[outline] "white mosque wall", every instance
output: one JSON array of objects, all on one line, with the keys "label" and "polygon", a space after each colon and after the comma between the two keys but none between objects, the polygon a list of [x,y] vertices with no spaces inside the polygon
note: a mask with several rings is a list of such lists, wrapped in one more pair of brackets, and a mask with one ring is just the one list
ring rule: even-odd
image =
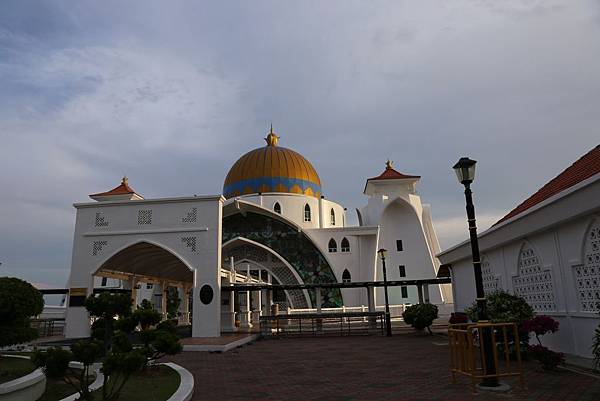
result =
[{"label": "white mosque wall", "polygon": [[[543,336],[543,343],[551,349],[585,357],[591,357],[591,343],[594,331],[600,322],[600,308],[594,303],[600,301],[600,239],[596,238],[600,230],[600,212],[597,201],[600,196],[600,179],[595,185],[540,208],[517,219],[500,225],[480,236],[480,240],[483,280],[486,293],[500,289],[523,296],[534,308],[537,314],[548,315],[559,321],[561,327],[557,333]],[[455,311],[462,311],[471,305],[476,297],[473,267],[467,242],[439,254],[441,262],[451,264]]]},{"label": "white mosque wall", "polygon": [[[350,280],[354,282],[374,281],[375,261],[377,246],[378,227],[340,227],[336,228],[316,229],[305,230],[306,235],[316,244],[328,261],[333,270],[338,282],[343,282],[344,269],[350,273]],[[366,289],[342,289],[342,294],[345,306],[359,306],[368,304]],[[348,242],[349,247],[342,249],[342,244],[345,238]],[[332,239],[335,243],[335,248],[328,248]]]},{"label": "white mosque wall", "polygon": [[[261,194],[244,195],[236,198],[249,202],[251,202],[269,210],[274,211],[276,202],[280,206],[282,215],[303,229],[338,227],[345,227],[346,213],[344,207],[327,199],[298,194],[280,193],[265,193]],[[307,204],[310,208],[310,221],[305,221],[305,207]],[[331,218],[331,210],[333,210],[335,215],[335,223]]]},{"label": "white mosque wall", "polygon": [[[121,250],[136,243],[143,242],[154,244],[169,251],[177,257],[193,272],[194,300],[193,336],[220,336],[220,283],[219,276],[221,249],[222,197],[217,196],[199,197],[155,199],[129,201],[87,203],[74,205],[77,210],[71,270],[68,285],[72,295],[88,295],[92,293],[94,285],[94,275],[104,262]],[[68,305],[66,335],[67,339],[89,336],[89,317],[84,307]],[[213,301],[206,306],[199,301],[200,287],[207,284],[213,288]]]}]

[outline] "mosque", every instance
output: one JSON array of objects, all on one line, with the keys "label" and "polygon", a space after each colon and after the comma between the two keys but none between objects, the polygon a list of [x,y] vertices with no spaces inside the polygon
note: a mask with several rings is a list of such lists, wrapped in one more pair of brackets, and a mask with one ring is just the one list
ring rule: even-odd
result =
[{"label": "mosque", "polygon": [[[252,283],[295,284],[366,282],[382,280],[382,265],[377,256],[377,249],[387,248],[387,280],[435,279],[439,264],[436,256],[440,249],[432,222],[430,206],[422,203],[417,191],[420,176],[400,173],[389,160],[381,174],[366,180],[363,192],[367,199],[365,206],[356,210],[359,225],[349,225],[345,206],[324,197],[321,180],[314,166],[299,153],[279,145],[279,138],[272,128],[266,138],[266,144],[243,155],[233,164],[224,181],[222,195],[148,199],[135,192],[126,178],[115,189],[90,195],[93,202],[75,204],[76,218],[71,271],[68,284],[66,338],[89,336],[89,317],[83,305],[84,298],[99,288],[115,286],[131,290],[134,301],[138,303],[144,298],[152,299],[164,314],[167,287],[175,287],[184,301],[180,307],[183,323],[192,323],[192,336],[197,337],[219,336],[221,332],[236,330],[235,320],[248,324],[276,302],[283,308],[295,309],[356,307],[369,304],[384,305],[383,291],[378,288],[368,292],[350,288],[332,288],[317,295],[314,290],[299,289],[253,294],[222,291],[224,287],[239,282]],[[390,305],[417,303],[418,295],[415,287],[399,286],[389,288]],[[427,289],[430,303],[452,303],[452,291],[445,285],[432,285]]]}]

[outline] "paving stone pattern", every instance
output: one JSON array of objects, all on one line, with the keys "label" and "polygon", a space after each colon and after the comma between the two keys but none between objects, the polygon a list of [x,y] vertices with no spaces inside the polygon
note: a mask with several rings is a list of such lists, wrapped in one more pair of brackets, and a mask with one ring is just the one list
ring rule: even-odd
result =
[{"label": "paving stone pattern", "polygon": [[521,391],[517,385],[508,394],[471,393],[466,378],[459,378],[459,384],[452,385],[449,371],[448,348],[443,337],[427,337],[410,334],[404,334],[391,337],[357,337],[295,338],[262,340],[226,353],[185,352],[171,359],[192,371],[195,377],[195,392],[193,400],[259,400],[263,401],[280,400],[344,401],[357,400],[408,400],[412,401],[455,400],[529,400],[546,401],[561,400],[600,401],[600,379],[567,371],[547,372],[540,369],[535,362],[525,362],[527,390]]}]

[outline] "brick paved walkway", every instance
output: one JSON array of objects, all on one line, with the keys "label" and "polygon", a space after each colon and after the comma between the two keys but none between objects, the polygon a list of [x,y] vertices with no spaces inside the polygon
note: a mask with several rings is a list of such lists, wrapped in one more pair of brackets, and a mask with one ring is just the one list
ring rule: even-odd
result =
[{"label": "brick paved walkway", "polygon": [[214,353],[185,352],[172,359],[194,373],[196,383],[194,400],[299,400],[345,401],[350,400],[408,400],[415,401],[438,400],[537,400],[541,401],[562,400],[600,401],[600,380],[592,377],[567,371],[548,373],[539,369],[535,362],[526,363],[526,381],[528,389],[522,392],[517,388],[510,393],[499,395],[486,393],[475,395],[469,393],[466,379],[460,378],[461,385],[451,385],[450,380],[447,346],[443,337],[421,337],[406,333],[392,338],[375,337],[290,338],[262,340],[248,346],[222,354]]}]

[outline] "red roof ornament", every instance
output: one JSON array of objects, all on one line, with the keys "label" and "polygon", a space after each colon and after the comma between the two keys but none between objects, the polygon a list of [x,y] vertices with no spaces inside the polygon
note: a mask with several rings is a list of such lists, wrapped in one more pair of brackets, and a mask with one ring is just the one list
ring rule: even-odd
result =
[{"label": "red roof ornament", "polygon": [[378,176],[367,179],[367,181],[379,180],[394,179],[420,179],[422,176],[404,174],[399,172],[393,168],[393,161],[388,159],[386,162],[386,169]]},{"label": "red roof ornament", "polygon": [[[95,200],[118,200],[127,199],[131,200],[138,199],[144,199],[139,195],[129,186],[128,181],[128,177],[124,176],[122,180],[120,185],[106,192],[98,193],[89,195],[89,197]],[[107,197],[111,197],[111,199],[107,199]]]},{"label": "red roof ornament", "polygon": [[561,173],[516,207],[494,224],[496,225],[520,214],[549,198],[599,173],[600,173],[600,145],[598,145],[572,164]]}]

